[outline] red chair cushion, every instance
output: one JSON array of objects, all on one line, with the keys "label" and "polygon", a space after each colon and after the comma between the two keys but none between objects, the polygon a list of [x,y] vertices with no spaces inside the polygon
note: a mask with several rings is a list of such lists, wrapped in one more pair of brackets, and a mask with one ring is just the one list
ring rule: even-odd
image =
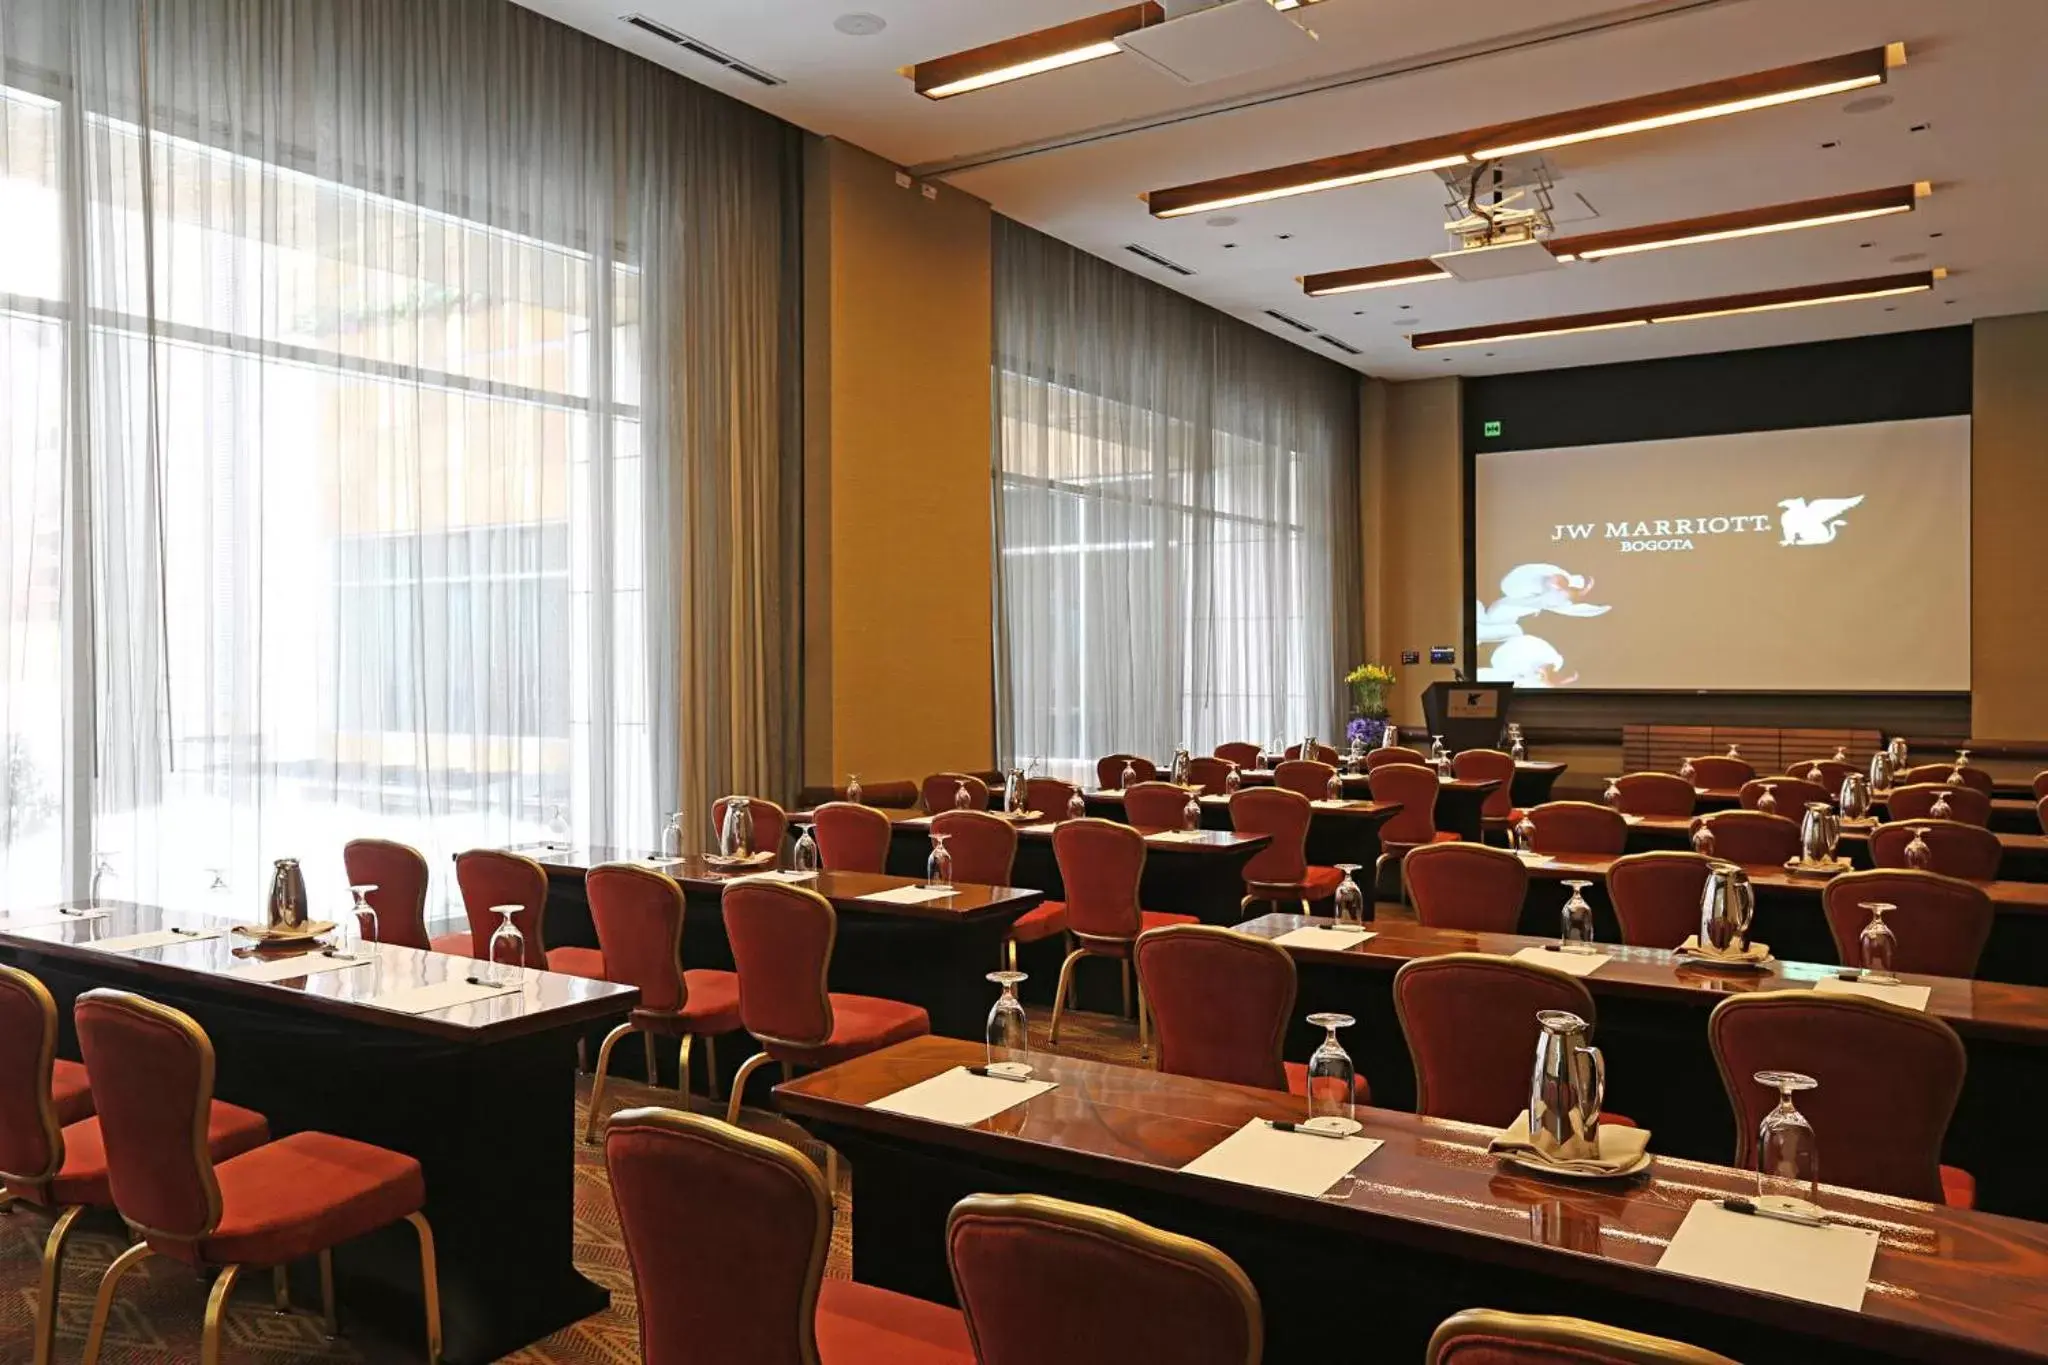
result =
[{"label": "red chair cushion", "polygon": [[742,1027],[739,1004],[739,977],[733,972],[710,969],[695,969],[684,972],[688,997],[681,1011],[655,1011],[636,1009],[631,1016],[635,1026],[672,1034],[713,1035],[735,1031]]},{"label": "red chair cushion", "polygon": [[460,957],[474,957],[472,936],[467,931],[433,936],[431,940],[431,950],[437,953]]},{"label": "red chair cushion", "polygon": [[1008,937],[1018,943],[1034,942],[1063,933],[1066,927],[1066,906],[1061,901],[1044,901],[1018,918],[1009,931]]},{"label": "red chair cushion", "polygon": [[59,1127],[66,1127],[91,1116],[94,1110],[87,1071],[81,1063],[55,1059],[51,1084],[52,1099]]},{"label": "red chair cushion", "polygon": [[962,1314],[957,1310],[890,1291],[845,1280],[827,1279],[820,1283],[815,1316],[815,1335],[821,1365],[973,1365],[975,1358]]},{"label": "red chair cushion", "polygon": [[833,1032],[822,1044],[790,1046],[764,1042],[765,1050],[779,1061],[812,1067],[832,1065],[913,1038],[930,1034],[930,1019],[924,1008],[878,997],[832,993],[830,997],[833,1014]]},{"label": "red chair cushion", "polygon": [[598,981],[606,980],[602,950],[596,948],[569,946],[550,949],[546,952],[547,971]]},{"label": "red chair cushion", "polygon": [[1974,1177],[1968,1172],[1956,1167],[1942,1165],[1939,1169],[1944,1204],[1951,1208],[1974,1209],[1976,1189]]},{"label": "red chair cushion", "polygon": [[[58,1207],[81,1205],[109,1208],[114,1204],[102,1131],[97,1118],[90,1118],[64,1127],[65,1162],[50,1191],[51,1205]],[[269,1141],[268,1121],[263,1114],[220,1101],[214,1101],[209,1118],[208,1151],[217,1163],[259,1147]]]},{"label": "red chair cushion", "polygon": [[1343,879],[1343,874],[1337,868],[1311,865],[1307,869],[1302,884],[1305,890],[1305,899],[1315,901],[1332,898]]},{"label": "red chair cushion", "polygon": [[197,1256],[204,1263],[272,1266],[313,1255],[421,1211],[426,1193],[419,1161],[403,1154],[331,1134],[309,1131],[296,1133],[217,1165],[222,1215],[214,1233],[197,1244]]},{"label": "red chair cushion", "polygon": [[[1307,1063],[1283,1062],[1288,1094],[1305,1098],[1307,1095]],[[1369,1105],[1371,1101],[1368,1080],[1362,1073],[1355,1073],[1353,1087],[1353,1100],[1355,1104]]]},{"label": "red chair cushion", "polygon": [[1200,923],[1198,916],[1168,912],[1140,910],[1141,932],[1171,925]]}]

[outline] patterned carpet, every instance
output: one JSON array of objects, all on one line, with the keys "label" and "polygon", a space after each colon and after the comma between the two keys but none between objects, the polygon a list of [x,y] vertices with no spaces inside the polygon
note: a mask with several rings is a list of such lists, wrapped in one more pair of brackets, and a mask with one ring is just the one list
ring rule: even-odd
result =
[{"label": "patterned carpet", "polygon": [[[612,1205],[600,1147],[577,1144],[575,1257],[580,1270],[612,1293],[611,1308],[504,1359],[522,1365],[639,1365],[633,1288]],[[291,1365],[294,1361],[341,1365],[405,1365],[423,1358],[418,1341],[386,1342],[349,1328],[346,1295],[338,1305],[346,1335],[329,1341],[317,1319],[301,1313],[280,1315],[270,1309],[268,1276],[250,1275],[239,1285],[229,1311],[223,1358],[232,1365]],[[101,1359],[107,1365],[186,1365],[197,1360],[206,1289],[188,1270],[162,1258],[150,1258],[123,1279]],[[39,1257],[50,1224],[39,1213],[20,1210],[0,1217],[0,1365],[28,1365],[32,1358],[31,1327]],[[60,1295],[56,1362],[63,1365],[80,1360],[94,1292],[104,1268],[127,1243],[118,1223],[82,1224],[69,1243]],[[1135,1025],[1109,1016],[1072,1012],[1066,1018],[1060,1051],[1066,1055],[1138,1065]],[[842,1173],[828,1274],[840,1278],[849,1274],[853,1213]],[[607,1087],[607,1110],[674,1102],[676,1093],[612,1081]],[[823,1149],[806,1142],[796,1126],[774,1115],[748,1111],[746,1126],[799,1144],[822,1163]],[[1034,1043],[1043,1048],[1045,1019],[1034,1017]],[[588,1079],[579,1090],[577,1125],[580,1133]]]}]

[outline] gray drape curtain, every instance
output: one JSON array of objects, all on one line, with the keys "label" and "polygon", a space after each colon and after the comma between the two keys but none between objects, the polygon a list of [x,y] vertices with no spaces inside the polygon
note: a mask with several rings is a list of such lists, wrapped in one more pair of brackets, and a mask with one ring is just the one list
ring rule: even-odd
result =
[{"label": "gray drape curtain", "polygon": [[798,579],[800,141],[788,125],[501,0],[7,0],[0,21],[0,470],[0,600],[9,782],[0,806],[0,885],[15,897],[82,890],[96,853],[110,866],[101,889],[166,899],[219,882],[253,891],[269,858],[300,856],[315,887],[343,887],[339,847],[359,834],[403,838],[430,853],[547,836],[557,813],[576,839],[645,848],[677,806],[700,844],[716,794],[794,788]]},{"label": "gray drape curtain", "polygon": [[1337,735],[1344,719],[1343,677],[1359,650],[1358,378],[1353,372],[1000,216],[994,239],[994,353],[999,749],[1005,762],[1039,758],[1058,776],[1091,772],[1094,757],[1123,750],[1163,757],[1179,742],[1204,753],[1221,741]]}]

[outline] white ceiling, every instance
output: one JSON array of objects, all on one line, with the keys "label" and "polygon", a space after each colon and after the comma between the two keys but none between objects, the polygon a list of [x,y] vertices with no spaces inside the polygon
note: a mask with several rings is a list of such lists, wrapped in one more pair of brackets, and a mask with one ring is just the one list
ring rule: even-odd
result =
[{"label": "white ceiling", "polygon": [[[1503,372],[1768,345],[1960,323],[1981,316],[2048,310],[2048,78],[2048,0],[1328,0],[1300,13],[1322,38],[1314,59],[1216,85],[1186,88],[1122,55],[935,103],[915,95],[897,67],[1113,7],[1113,0],[525,0],[521,2],[822,134],[837,136],[987,201],[997,210],[1366,372],[1394,378]],[[1487,283],[1429,283],[1312,301],[1298,287],[1300,274],[1412,258],[1443,250],[1444,189],[1424,175],[1234,209],[1235,225],[1150,218],[1138,196],[1150,189],[1600,102],[1905,40],[1910,63],[1893,74],[1886,108],[1854,115],[1828,99],[1553,152],[1560,232],[1604,230],[1927,179],[1936,193],[1912,214],[1785,235],[1658,252]],[[1431,330],[1888,274],[1939,265],[1952,277],[1930,294],[1434,354],[1411,351],[1403,322]],[[635,9],[785,79],[764,89],[619,22]],[[1362,350],[1348,358],[1265,317],[1267,307],[1307,320]],[[873,36],[847,36],[833,22],[851,11],[880,15],[888,27]],[[1137,242],[1197,271],[1180,278],[1121,249]]]}]

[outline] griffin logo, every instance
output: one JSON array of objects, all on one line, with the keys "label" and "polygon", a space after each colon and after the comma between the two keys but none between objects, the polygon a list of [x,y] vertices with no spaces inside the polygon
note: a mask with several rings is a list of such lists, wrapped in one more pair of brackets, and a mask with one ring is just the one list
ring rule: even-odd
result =
[{"label": "griffin logo", "polygon": [[1841,514],[1859,505],[1864,499],[1862,495],[1848,498],[1817,499],[1810,502],[1803,497],[1786,499],[1780,502],[1781,546],[1830,544],[1846,523]]}]

